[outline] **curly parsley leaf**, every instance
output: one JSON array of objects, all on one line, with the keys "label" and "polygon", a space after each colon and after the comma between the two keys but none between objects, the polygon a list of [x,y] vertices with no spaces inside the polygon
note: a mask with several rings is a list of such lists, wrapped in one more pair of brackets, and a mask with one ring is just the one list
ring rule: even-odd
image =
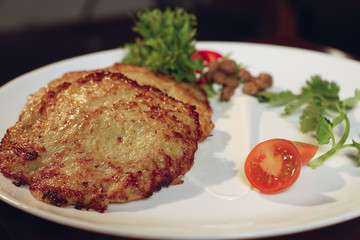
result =
[{"label": "curly parsley leaf", "polygon": [[195,45],[195,39],[197,22],[195,15],[187,13],[184,9],[180,8],[173,10],[168,8],[163,11],[158,9],[141,11],[137,13],[137,18],[134,19],[134,24],[133,31],[139,34],[139,36],[134,43],[125,44],[123,47],[129,50],[122,62],[147,67],[153,72],[173,76],[175,80],[179,82],[184,81],[193,82],[197,81],[197,77],[195,73],[195,69],[202,71],[203,67],[203,63],[201,59],[191,60],[191,56],[196,52]]}]

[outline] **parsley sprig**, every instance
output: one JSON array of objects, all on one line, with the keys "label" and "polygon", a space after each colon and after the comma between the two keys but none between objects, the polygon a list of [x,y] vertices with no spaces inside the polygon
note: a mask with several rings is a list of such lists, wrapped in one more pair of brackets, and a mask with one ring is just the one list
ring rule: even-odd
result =
[{"label": "parsley sprig", "polygon": [[199,59],[193,60],[190,57],[196,52],[195,45],[196,28],[197,23],[195,15],[187,13],[183,8],[179,8],[173,9],[168,8],[163,11],[158,9],[141,11],[138,12],[134,21],[133,31],[140,35],[136,39],[134,43],[128,43],[123,46],[129,50],[127,55],[121,62],[147,67],[153,72],[173,76],[177,82],[185,81],[190,82],[195,82],[199,79],[196,75],[195,70],[202,71],[203,67],[203,61]]},{"label": "parsley sprig", "polygon": [[[341,149],[350,147],[355,148],[360,152],[360,143],[352,139],[352,143],[346,144],[350,130],[350,122],[348,116],[348,111],[354,108],[360,99],[360,89],[356,89],[354,96],[341,100],[339,96],[340,87],[337,83],[322,79],[318,74],[309,79],[301,90],[300,94],[295,94],[288,90],[277,93],[271,92],[263,92],[258,94],[257,97],[260,102],[267,102],[274,105],[285,105],[284,114],[289,115],[301,108],[302,112],[299,118],[300,122],[300,130],[304,133],[314,132],[317,140],[320,145],[332,143],[330,150],[309,162],[309,166],[315,169]],[[341,138],[337,141],[334,134],[334,129],[341,124],[345,125]],[[357,162],[360,164],[360,157]]]}]

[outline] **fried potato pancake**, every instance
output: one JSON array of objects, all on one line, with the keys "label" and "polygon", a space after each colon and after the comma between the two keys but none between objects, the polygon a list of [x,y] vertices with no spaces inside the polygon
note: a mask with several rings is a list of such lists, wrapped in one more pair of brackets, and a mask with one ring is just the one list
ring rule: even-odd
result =
[{"label": "fried potato pancake", "polygon": [[[107,68],[90,71],[81,71],[69,72],[65,74],[60,78],[49,83],[47,87],[43,89],[43,91],[64,82],[71,82],[92,72],[102,71],[104,70],[112,72],[120,72],[129,78],[136,81],[141,85],[149,85],[155,87],[170,96],[185,103],[195,106],[199,115],[199,119],[202,132],[202,137],[200,141],[205,140],[210,134],[214,127],[212,120],[212,109],[204,92],[204,91],[188,83],[179,83],[168,76],[153,73],[148,69],[144,67],[122,63],[117,63]],[[39,96],[44,92],[40,91],[36,94]],[[33,96],[35,99],[37,96]]]},{"label": "fried potato pancake", "polygon": [[113,72],[120,72],[132,79],[136,81],[141,85],[149,85],[153,86],[157,88],[163,92],[176,99],[192,105],[196,107],[196,110],[199,114],[199,120],[203,135],[201,140],[205,140],[210,134],[214,127],[212,120],[212,109],[209,104],[208,100],[204,91],[203,92],[200,88],[196,88],[192,85],[187,83],[178,83],[173,79],[168,76],[163,75],[159,74],[155,74],[148,69],[144,67],[129,64],[121,63],[117,63],[112,66],[106,69],[107,70]]},{"label": "fried potato pancake", "polygon": [[20,116],[19,121],[12,127],[8,129],[1,143],[0,160],[0,169],[5,177],[13,178],[16,186],[28,185],[33,196],[41,201],[58,206],[74,205],[78,209],[93,209],[99,212],[104,212],[110,202],[125,202],[149,197],[164,186],[180,183],[183,176],[192,166],[201,135],[201,131],[197,113],[193,107],[175,99],[150,86],[141,86],[120,73],[113,73],[105,71],[98,71],[68,82],[52,83],[30,97]]}]

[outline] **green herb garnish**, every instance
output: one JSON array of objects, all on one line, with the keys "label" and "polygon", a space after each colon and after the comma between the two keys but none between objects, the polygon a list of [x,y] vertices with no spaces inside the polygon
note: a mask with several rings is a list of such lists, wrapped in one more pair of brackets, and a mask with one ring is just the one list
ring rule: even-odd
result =
[{"label": "green herb garnish", "polygon": [[203,67],[203,61],[199,59],[193,60],[190,58],[196,51],[195,46],[196,24],[197,26],[196,16],[188,13],[183,8],[178,8],[174,10],[168,8],[163,11],[156,9],[151,11],[147,10],[137,13],[137,17],[134,21],[133,31],[141,36],[135,40],[135,43],[128,43],[123,46],[129,50],[128,54],[121,62],[147,67],[153,72],[173,76],[176,81],[196,82],[198,79],[194,70],[202,71]]},{"label": "green herb garnish", "polygon": [[[360,98],[360,89],[355,90],[354,96],[341,101],[339,95],[340,88],[335,82],[331,82],[323,79],[317,75],[306,82],[306,86],[303,87],[300,94],[295,94],[290,91],[283,91],[279,93],[267,92],[258,93],[257,97],[260,102],[267,102],[276,105],[285,105],[284,115],[290,115],[302,107],[302,113],[300,116],[300,129],[303,133],[314,132],[317,140],[320,145],[328,144],[331,140],[332,145],[329,151],[309,162],[309,166],[315,169],[341,149],[349,147],[355,148],[360,151],[360,142],[353,141],[349,144],[345,144],[350,132],[350,122],[347,114],[349,110],[355,107]],[[342,123],[345,124],[345,128],[340,139],[337,142],[334,133],[334,128]],[[358,162],[360,165],[360,158]]]}]

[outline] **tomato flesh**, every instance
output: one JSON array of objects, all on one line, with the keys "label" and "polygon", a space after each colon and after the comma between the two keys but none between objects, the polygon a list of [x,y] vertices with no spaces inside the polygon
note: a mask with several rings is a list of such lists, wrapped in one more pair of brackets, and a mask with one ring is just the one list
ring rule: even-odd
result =
[{"label": "tomato flesh", "polygon": [[315,155],[318,150],[319,147],[315,145],[302,142],[296,141],[292,141],[293,145],[294,144],[298,151],[299,152],[302,163],[303,164],[305,164],[309,162]]},{"label": "tomato flesh", "polygon": [[270,139],[255,146],[248,156],[245,162],[245,173],[248,180],[253,187],[264,193],[276,193],[285,190],[293,184],[299,176],[301,168],[301,161],[299,152],[292,142],[284,139]]},{"label": "tomato flesh", "polygon": [[[221,54],[213,51],[205,50],[199,50],[192,55],[191,59],[194,60],[198,58],[202,59],[204,67],[208,67],[212,61],[223,57]],[[206,77],[204,74],[197,82],[198,85],[206,84]],[[195,72],[200,73],[200,71],[199,70],[195,70]]]},{"label": "tomato flesh", "polygon": [[222,55],[216,52],[207,50],[201,50],[196,52],[192,55],[191,59],[194,60],[200,57],[204,62],[204,66],[208,66],[211,62],[217,59],[222,58]]}]

